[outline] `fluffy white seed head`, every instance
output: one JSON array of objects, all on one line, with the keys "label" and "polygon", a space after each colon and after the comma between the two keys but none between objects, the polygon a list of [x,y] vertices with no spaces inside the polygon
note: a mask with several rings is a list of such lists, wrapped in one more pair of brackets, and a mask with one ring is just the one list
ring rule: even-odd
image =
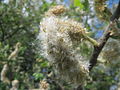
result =
[{"label": "fluffy white seed head", "polygon": [[84,84],[89,77],[89,73],[88,66],[89,66],[88,62],[85,61],[83,56],[79,53],[77,53],[77,48],[79,43],[81,43],[81,41],[85,39],[84,36],[86,32],[85,33],[85,29],[81,27],[81,24],[75,21],[68,19],[59,18],[53,15],[52,17],[52,15],[44,18],[43,19],[40,24],[40,32],[37,38],[41,41],[40,42],[39,44],[41,48],[41,54],[51,62],[49,63],[52,63],[58,74],[65,80],[77,85],[82,84]]}]

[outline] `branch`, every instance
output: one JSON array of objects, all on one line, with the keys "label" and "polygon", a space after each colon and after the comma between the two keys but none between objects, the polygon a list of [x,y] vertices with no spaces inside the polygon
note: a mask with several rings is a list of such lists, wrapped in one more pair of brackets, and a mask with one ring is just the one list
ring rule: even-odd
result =
[{"label": "branch", "polygon": [[110,31],[108,31],[110,27],[111,23],[107,28],[106,32],[105,33],[101,39],[100,38],[100,42],[99,46],[94,46],[94,50],[92,56],[90,60],[90,64],[89,69],[90,70],[96,65],[97,61],[97,59],[99,55],[102,50],[102,49],[106,43],[110,36]]},{"label": "branch", "polygon": [[110,20],[113,21],[116,19],[119,19],[120,15],[120,0],[119,1],[119,3],[114,13],[111,17]]},{"label": "branch", "polygon": [[107,41],[111,35],[110,34],[110,30],[109,32],[110,27],[112,27],[113,22],[114,24],[114,21],[119,19],[120,15],[120,0],[119,0],[119,4],[118,4],[117,8],[112,16],[111,15],[110,21],[111,23],[110,23],[105,31],[104,35],[103,36],[100,40],[100,42],[99,46],[94,46],[94,50],[92,56],[90,60],[90,64],[89,68],[90,72],[95,65],[96,65],[97,61],[97,59],[100,53],[105,45]]}]

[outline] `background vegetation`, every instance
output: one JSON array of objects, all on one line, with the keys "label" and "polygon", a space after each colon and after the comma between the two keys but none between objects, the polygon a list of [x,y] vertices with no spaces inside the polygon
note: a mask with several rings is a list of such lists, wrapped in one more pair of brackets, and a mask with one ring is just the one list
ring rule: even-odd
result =
[{"label": "background vegetation", "polygon": [[[51,76],[52,68],[48,61],[41,56],[40,55],[37,50],[37,44],[36,46],[37,41],[36,38],[39,32],[39,24],[42,19],[44,16],[44,12],[48,10],[50,7],[58,4],[62,4],[69,8],[69,12],[66,12],[64,15],[69,18],[71,18],[80,22],[82,22],[83,26],[87,28],[87,30],[92,33],[89,35],[97,40],[100,36],[101,37],[108,23],[108,17],[110,16],[106,16],[107,18],[103,19],[99,18],[100,13],[95,13],[98,11],[95,11],[94,6],[95,6],[93,2],[98,0],[43,0],[0,0],[0,71],[2,71],[3,67],[6,63],[9,65],[7,74],[6,74],[10,81],[10,83],[6,83],[1,80],[0,83],[0,90],[9,90],[12,86],[12,85],[11,81],[15,80],[15,79],[19,81],[19,90],[37,89],[39,90],[41,82],[45,80],[45,85],[49,87],[50,89],[51,90],[57,90],[61,89],[61,87],[65,89],[65,90],[69,90],[72,86],[67,83],[68,82],[54,79],[58,76],[53,75]],[[110,39],[109,40],[99,57],[97,65],[94,67],[90,74],[93,79],[92,81],[88,82],[88,84],[83,88],[86,90],[113,90],[120,89],[120,55],[120,40],[118,36]],[[108,9],[108,11],[107,11],[102,12],[106,15],[109,15],[109,11],[114,12],[116,5],[117,3],[118,5],[118,0],[109,0],[105,2],[105,3]],[[88,48],[86,43],[82,43],[84,44],[80,46],[82,49],[82,54],[88,58],[88,60],[89,60],[92,50],[92,48]],[[21,43],[18,49],[18,53],[13,57],[9,58],[12,52],[14,52],[17,43]],[[119,22],[117,28],[119,28]]]}]

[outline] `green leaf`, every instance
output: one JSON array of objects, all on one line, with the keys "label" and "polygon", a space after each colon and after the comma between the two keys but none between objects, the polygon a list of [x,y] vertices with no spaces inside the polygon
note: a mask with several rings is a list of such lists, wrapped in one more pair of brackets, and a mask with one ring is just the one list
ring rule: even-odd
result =
[{"label": "green leaf", "polygon": [[33,76],[34,76],[36,80],[41,79],[43,79],[44,75],[41,73],[34,73]]},{"label": "green leaf", "polygon": [[84,6],[81,2],[80,0],[74,0],[74,6],[76,7],[80,7],[81,10],[82,8],[83,10]]},{"label": "green leaf", "polygon": [[85,11],[89,11],[89,2],[90,1],[86,0],[83,2],[84,7],[85,5],[84,9]]},{"label": "green leaf", "polygon": [[49,65],[47,61],[46,61],[42,63],[41,62],[41,67],[44,67],[42,68],[47,67],[49,66]]},{"label": "green leaf", "polygon": [[0,41],[0,49],[2,47],[2,43]]}]

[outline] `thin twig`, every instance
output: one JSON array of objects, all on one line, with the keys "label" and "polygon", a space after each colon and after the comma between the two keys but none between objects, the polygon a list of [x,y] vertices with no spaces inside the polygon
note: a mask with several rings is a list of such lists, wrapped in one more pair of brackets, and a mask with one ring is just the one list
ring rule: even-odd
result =
[{"label": "thin twig", "polygon": [[95,65],[96,65],[97,61],[97,59],[100,53],[105,45],[107,41],[110,37],[111,36],[110,33],[109,29],[111,28],[113,23],[114,23],[114,21],[119,19],[120,15],[120,0],[119,1],[118,7],[117,7],[115,12],[114,13],[111,17],[110,19],[110,23],[107,28],[107,29],[104,34],[102,38],[101,37],[99,46],[95,46],[94,49],[92,56],[90,60],[90,64],[89,68],[90,72]]},{"label": "thin twig", "polygon": [[[94,50],[92,56],[91,55],[90,62],[89,71],[93,70],[92,69],[96,64],[97,63],[97,59],[99,55],[106,43],[108,39],[109,39],[111,35],[110,36],[111,32],[109,30],[114,22],[114,21],[119,19],[120,15],[120,0],[119,1],[119,3],[116,10],[112,16],[111,16],[110,20],[110,24],[108,25],[102,38],[100,38],[99,46],[94,46]],[[83,88],[80,88],[83,86],[79,85],[80,86],[76,89],[79,90],[83,90]]]}]

